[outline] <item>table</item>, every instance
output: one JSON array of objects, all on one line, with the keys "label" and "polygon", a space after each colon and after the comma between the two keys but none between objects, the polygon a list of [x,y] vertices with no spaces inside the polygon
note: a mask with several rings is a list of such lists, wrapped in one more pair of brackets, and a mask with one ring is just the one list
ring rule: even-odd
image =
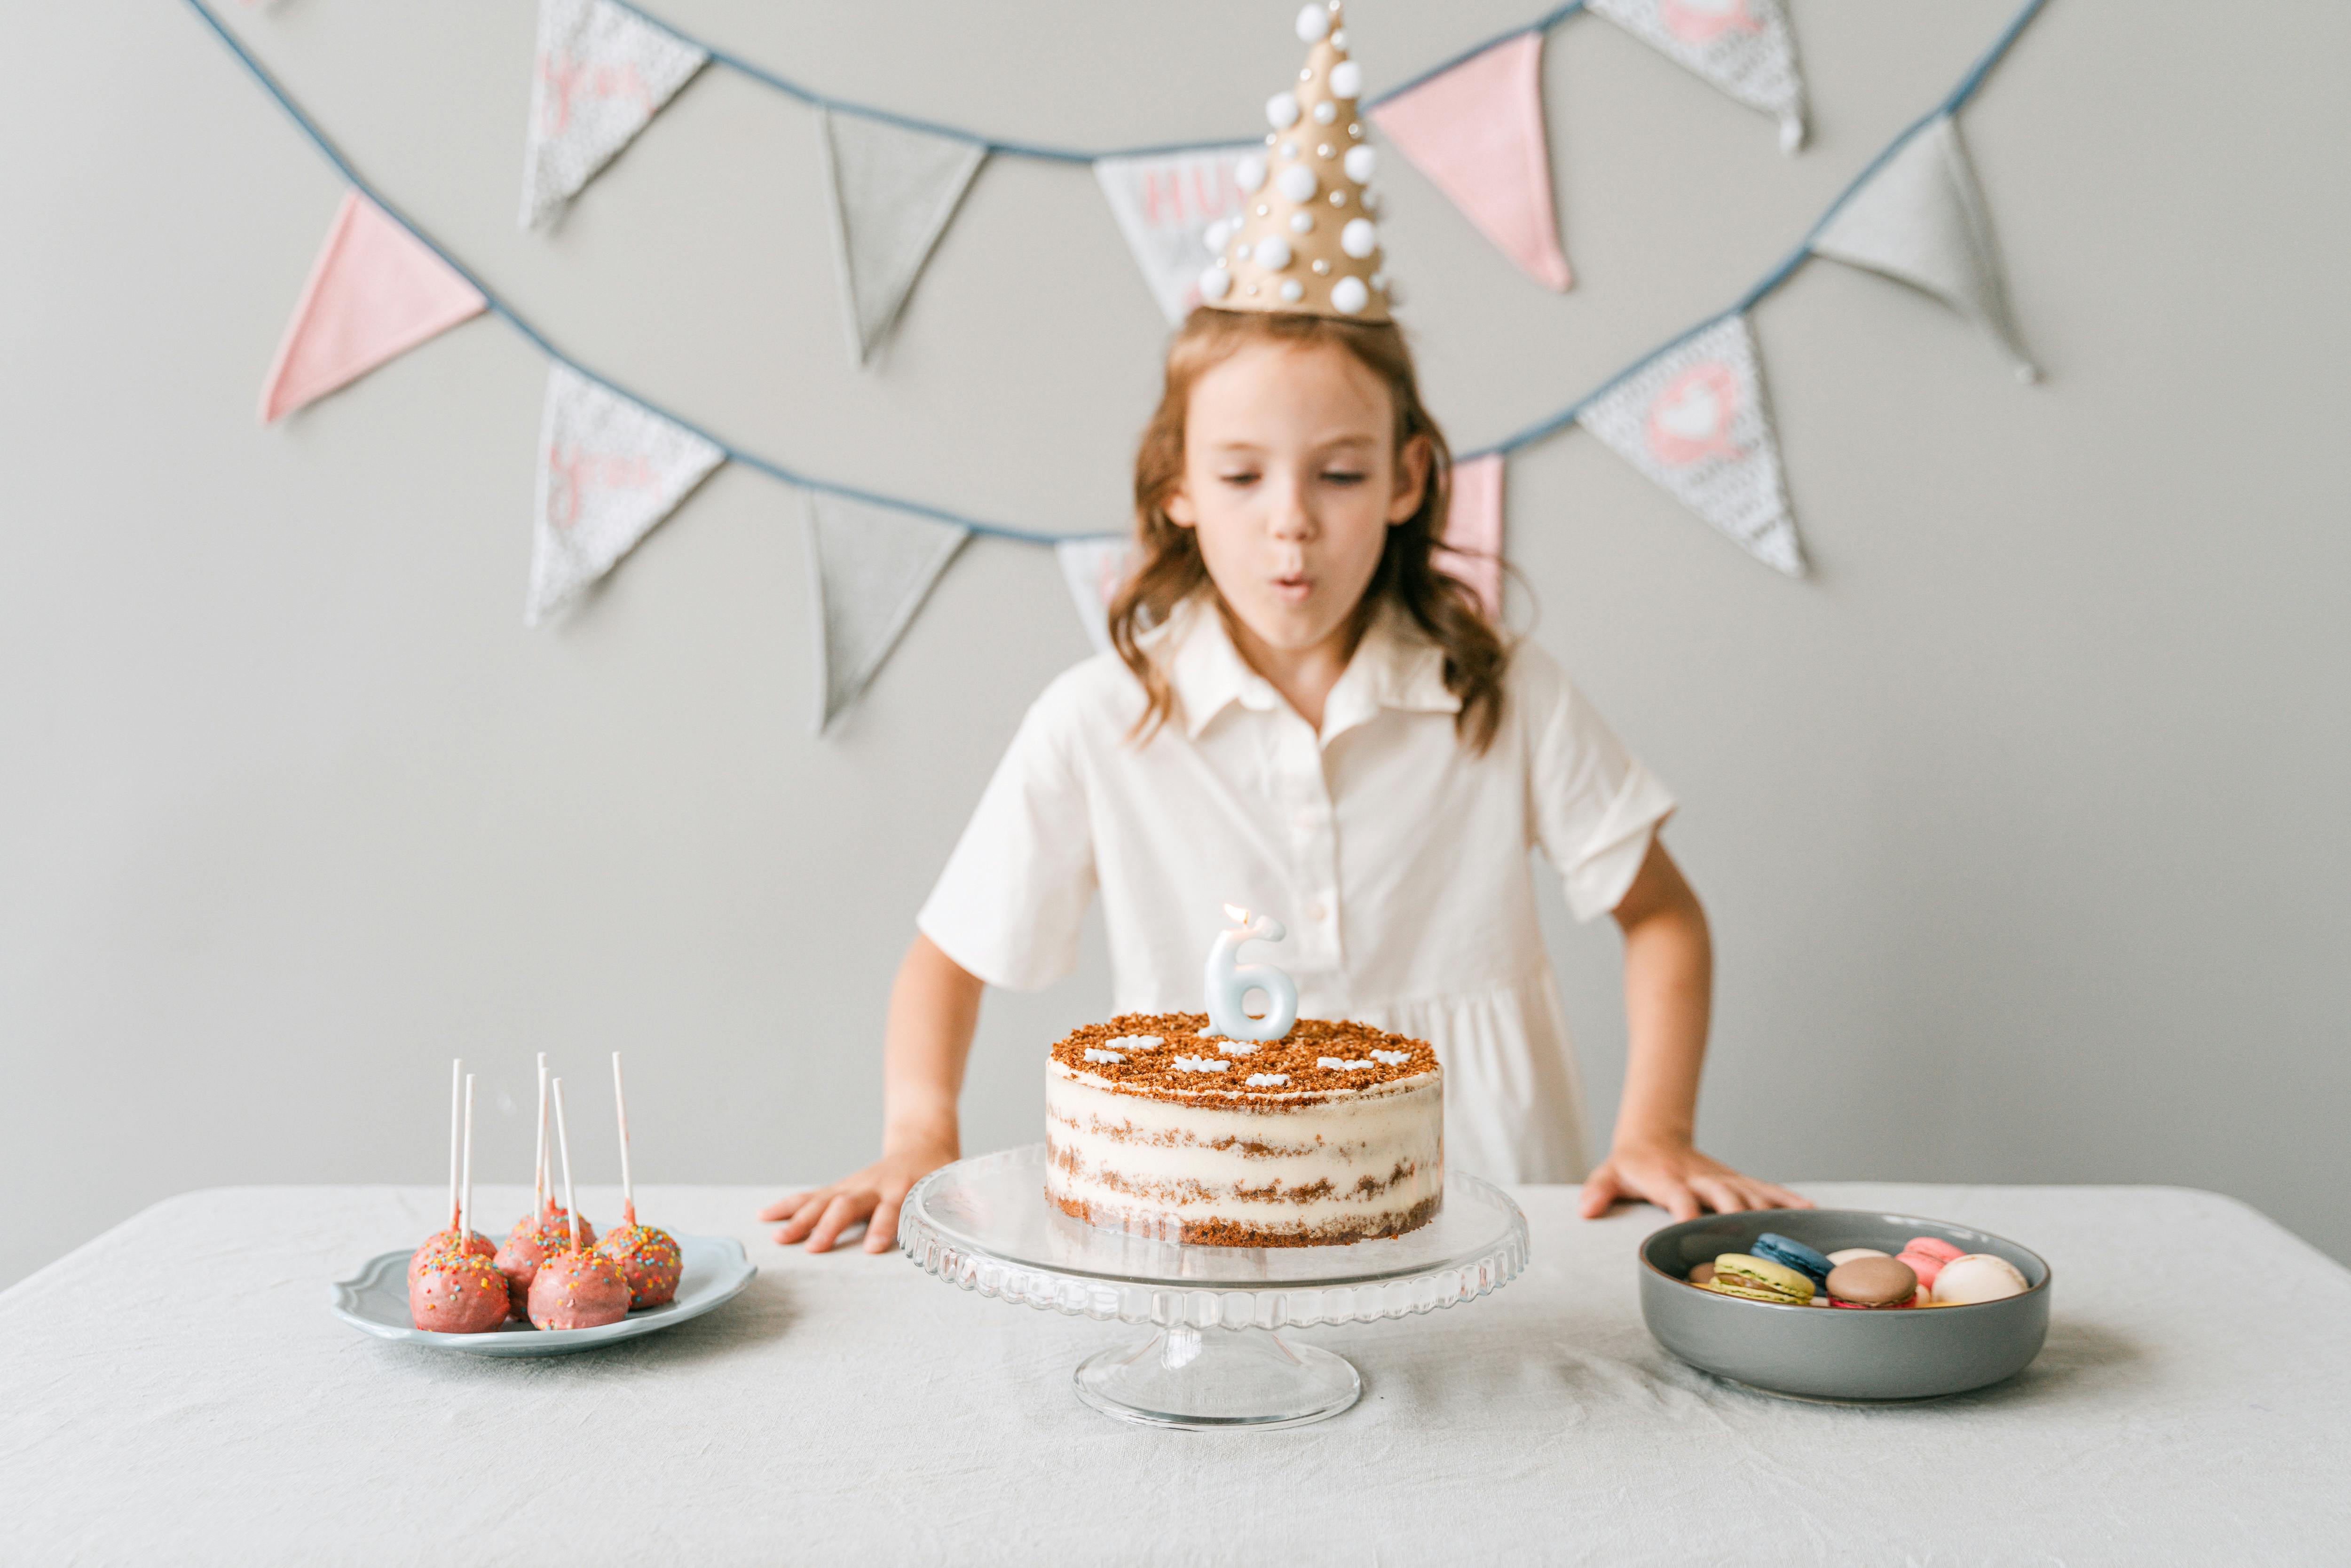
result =
[{"label": "table", "polygon": [[[2341,1562],[2351,1557],[2351,1274],[2237,1202],[2180,1188],[1814,1185],[1802,1188],[1821,1204],[1928,1214],[2013,1237],[2053,1261],[2053,1327],[2039,1361],[2009,1384],[1930,1406],[1852,1410],[1779,1401],[1719,1383],[1668,1357],[1640,1324],[1633,1250],[1662,1217],[1646,1207],[1580,1222],[1570,1187],[1516,1188],[1532,1227],[1533,1262],[1520,1281],[1484,1301],[1423,1318],[1299,1334],[1343,1351],[1365,1375],[1364,1402],[1334,1421],[1293,1431],[1193,1435],[1124,1427],[1080,1406],[1069,1379],[1082,1354],[1138,1332],[971,1296],[916,1272],[902,1256],[779,1249],[751,1218],[765,1188],[643,1188],[640,1211],[674,1229],[740,1236],[762,1272],[742,1297],[712,1316],[592,1355],[499,1362],[369,1340],[328,1313],[325,1282],[434,1228],[444,1200],[437,1188],[267,1187],[198,1191],[161,1203],[0,1295],[0,1562],[405,1563],[1876,1563]],[[483,1213],[519,1213],[521,1189],[494,1188]],[[601,1189],[581,1203],[600,1221],[618,1207]]]}]

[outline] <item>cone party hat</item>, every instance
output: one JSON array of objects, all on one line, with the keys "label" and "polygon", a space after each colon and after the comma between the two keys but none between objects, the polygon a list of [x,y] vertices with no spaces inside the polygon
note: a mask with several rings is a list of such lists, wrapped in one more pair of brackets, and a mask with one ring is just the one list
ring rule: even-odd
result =
[{"label": "cone party hat", "polygon": [[1377,162],[1356,104],[1362,87],[1360,68],[1349,57],[1341,0],[1314,0],[1299,12],[1296,33],[1311,47],[1295,86],[1277,93],[1267,102],[1266,152],[1242,157],[1236,176],[1249,201],[1242,217],[1213,227],[1207,238],[1218,259],[1203,274],[1198,289],[1204,304],[1220,309],[1309,314],[1377,322],[1389,321],[1388,283],[1375,221],[1376,197],[1366,189]]}]

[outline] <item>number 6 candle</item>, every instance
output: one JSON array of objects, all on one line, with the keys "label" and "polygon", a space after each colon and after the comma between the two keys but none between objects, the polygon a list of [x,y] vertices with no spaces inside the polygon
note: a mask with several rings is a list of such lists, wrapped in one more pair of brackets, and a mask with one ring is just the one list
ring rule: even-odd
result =
[{"label": "number 6 candle", "polygon": [[[1227,904],[1223,910],[1237,925],[1219,934],[1207,959],[1205,987],[1209,1026],[1202,1034],[1248,1041],[1276,1041],[1285,1037],[1297,1020],[1298,1003],[1296,985],[1287,973],[1270,964],[1237,965],[1239,948],[1250,940],[1280,941],[1287,936],[1283,925],[1270,916],[1252,917],[1248,910]],[[1251,990],[1263,991],[1269,1005],[1264,1018],[1252,1020],[1244,1011],[1243,998]]]}]

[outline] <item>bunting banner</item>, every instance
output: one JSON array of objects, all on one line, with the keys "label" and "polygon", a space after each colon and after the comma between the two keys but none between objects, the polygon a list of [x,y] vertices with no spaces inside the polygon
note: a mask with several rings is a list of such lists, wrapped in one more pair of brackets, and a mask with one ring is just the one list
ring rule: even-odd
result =
[{"label": "bunting banner", "polygon": [[1759,559],[1790,576],[1802,576],[1805,567],[1786,491],[1782,464],[1765,402],[1758,352],[1746,315],[1733,312],[1656,356],[1596,397],[1578,413],[1578,423]]},{"label": "bunting banner", "polygon": [[1954,119],[1949,113],[1939,116],[1886,159],[1829,218],[1809,242],[1812,253],[1887,276],[1936,297],[1988,330],[2014,361],[2019,380],[2030,382],[2039,376],[2013,319],[1986,207]]},{"label": "bunting banner", "polygon": [[1131,540],[1114,537],[1089,537],[1059,540],[1054,547],[1059,566],[1090,643],[1098,653],[1113,650],[1108,625],[1109,607],[1134,564],[1134,551]]},{"label": "bunting banner", "polygon": [[1468,584],[1475,591],[1487,616],[1499,625],[1502,618],[1502,572],[1504,460],[1501,453],[1489,453],[1458,461],[1451,469],[1449,499],[1444,533],[1435,558],[1437,569]]},{"label": "bunting banner", "polygon": [[1550,289],[1564,291],[1572,285],[1571,272],[1558,238],[1541,80],[1542,32],[1530,31],[1510,38],[1398,93],[1368,111],[1380,132],[1524,273]]},{"label": "bunting banner", "polygon": [[937,580],[969,538],[972,529],[899,508],[814,490],[807,492],[809,544],[816,599],[818,715],[812,729],[822,735],[857,700],[895,646]]},{"label": "bunting banner", "polygon": [[1805,98],[1792,32],[1782,0],[1588,0],[1588,8],[1627,30],[1708,81],[1738,101],[1773,116],[1780,122],[1782,150],[1792,153],[1802,147],[1805,135]]},{"label": "bunting banner", "polygon": [[357,191],[347,191],[329,227],[264,382],[258,417],[268,424],[486,309],[486,298],[452,267]]},{"label": "bunting banner", "polygon": [[1201,149],[1153,155],[1096,159],[1092,166],[1110,209],[1147,283],[1171,325],[1179,325],[1200,302],[1197,280],[1223,247],[1224,232],[1211,235],[1212,227],[1238,221],[1245,214],[1245,196],[1234,173],[1244,148]]},{"label": "bunting banner", "polygon": [[545,396],[536,490],[533,557],[525,622],[532,628],[545,624],[570,607],[725,460],[726,454],[713,443],[558,361],[550,365]]},{"label": "bunting banner", "polygon": [[904,126],[891,120],[820,109],[819,119],[822,167],[835,244],[835,256],[848,313],[852,361],[862,367],[887,339],[920,274],[987,153],[985,144]]},{"label": "bunting banner", "polygon": [[548,222],[612,159],[708,61],[707,51],[607,0],[541,0],[519,223],[527,229]]}]

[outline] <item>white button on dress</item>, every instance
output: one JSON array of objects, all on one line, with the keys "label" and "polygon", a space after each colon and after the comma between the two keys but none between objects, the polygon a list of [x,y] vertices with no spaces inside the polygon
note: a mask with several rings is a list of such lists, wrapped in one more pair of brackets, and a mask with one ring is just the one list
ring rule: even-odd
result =
[{"label": "white button on dress", "polygon": [[1194,602],[1144,639],[1177,693],[1177,715],[1141,746],[1127,738],[1144,701],[1140,686],[1113,654],[1100,655],[1059,676],[1031,707],[917,921],[947,956],[990,985],[1030,990],[1071,972],[1085,904],[1101,889],[1113,971],[1113,1011],[1200,1011],[1203,962],[1230,902],[1284,921],[1288,940],[1249,947],[1248,959],[1274,961],[1297,981],[1301,1016],[1357,1019],[1432,1042],[1445,1065],[1447,1163],[1503,1182],[1574,1182],[1586,1169],[1576,1069],[1559,993],[1537,927],[1530,850],[1544,852],[1580,920],[1614,908],[1673,802],[1538,646],[1522,644],[1511,657],[1501,728],[1483,757],[1456,739],[1458,701],[1443,684],[1442,655],[1398,611],[1378,615],[1328,699],[1318,734],[1240,660],[1214,609]]}]

